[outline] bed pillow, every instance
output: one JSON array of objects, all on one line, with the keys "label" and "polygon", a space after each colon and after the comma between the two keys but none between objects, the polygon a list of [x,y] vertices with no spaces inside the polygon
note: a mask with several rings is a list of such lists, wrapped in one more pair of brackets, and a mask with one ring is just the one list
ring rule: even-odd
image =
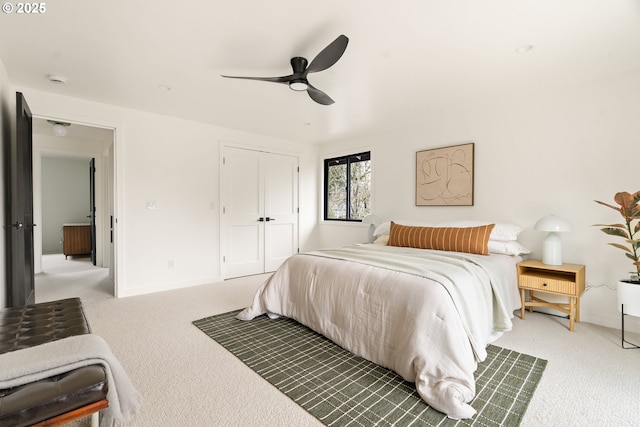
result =
[{"label": "bed pillow", "polygon": [[495,224],[491,224],[475,227],[428,227],[408,226],[396,224],[392,221],[390,224],[389,246],[395,246],[461,252],[484,255],[488,255],[488,239]]},{"label": "bed pillow", "polygon": [[390,231],[390,222],[386,221],[377,226],[375,230],[374,231],[374,236],[379,236],[388,235]]},{"label": "bed pillow", "polygon": [[511,255],[517,256],[531,253],[531,251],[516,241],[505,241],[489,240],[488,245],[488,249],[489,253]]},{"label": "bed pillow", "polygon": [[[414,226],[427,227],[435,227],[439,226],[434,223],[430,222],[418,221],[405,220],[401,220],[395,224]],[[377,226],[374,232],[374,236],[379,236],[388,235],[390,232],[390,221],[386,221]],[[484,223],[479,225],[485,225],[489,223]]]},{"label": "bed pillow", "polygon": [[[524,229],[521,227],[515,224],[507,222],[493,222],[494,226],[495,225],[491,233],[490,240],[505,241],[513,241],[517,240],[519,235]],[[492,224],[492,222],[474,220],[461,220],[459,221],[454,221],[436,224],[439,227],[474,227],[484,225]]]},{"label": "bed pillow", "polygon": [[382,245],[387,245],[389,238],[389,234],[384,234],[380,236],[376,238],[376,240],[372,243]]}]

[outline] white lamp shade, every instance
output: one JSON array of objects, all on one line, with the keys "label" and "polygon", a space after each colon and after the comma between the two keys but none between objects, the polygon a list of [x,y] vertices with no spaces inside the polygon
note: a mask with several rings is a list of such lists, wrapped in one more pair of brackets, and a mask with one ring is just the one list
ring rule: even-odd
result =
[{"label": "white lamp shade", "polygon": [[534,226],[535,230],[541,231],[558,232],[566,232],[571,231],[571,227],[569,223],[563,218],[552,215],[548,215],[539,219]]}]

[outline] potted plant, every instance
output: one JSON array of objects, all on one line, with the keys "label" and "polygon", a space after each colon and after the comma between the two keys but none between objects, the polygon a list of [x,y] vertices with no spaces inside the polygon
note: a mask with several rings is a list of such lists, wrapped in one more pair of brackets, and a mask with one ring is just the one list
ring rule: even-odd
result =
[{"label": "potted plant", "polygon": [[636,316],[640,316],[640,190],[634,193],[619,192],[613,197],[618,206],[595,200],[597,203],[606,206],[619,212],[624,220],[624,223],[606,224],[596,224],[596,226],[602,226],[601,231],[609,235],[621,237],[626,244],[614,243],[608,244],[624,251],[626,257],[630,259],[635,269],[628,278],[621,279],[618,283],[618,306],[624,305],[624,313]]}]

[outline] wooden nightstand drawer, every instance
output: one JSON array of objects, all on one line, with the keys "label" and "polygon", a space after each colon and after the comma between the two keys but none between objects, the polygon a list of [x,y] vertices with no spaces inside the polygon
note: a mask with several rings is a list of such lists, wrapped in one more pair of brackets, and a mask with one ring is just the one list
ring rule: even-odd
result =
[{"label": "wooden nightstand drawer", "polygon": [[576,295],[576,289],[575,276],[567,277],[560,275],[555,276],[548,273],[544,275],[536,275],[529,272],[528,273],[519,275],[519,284],[521,288],[551,292],[572,295]]}]

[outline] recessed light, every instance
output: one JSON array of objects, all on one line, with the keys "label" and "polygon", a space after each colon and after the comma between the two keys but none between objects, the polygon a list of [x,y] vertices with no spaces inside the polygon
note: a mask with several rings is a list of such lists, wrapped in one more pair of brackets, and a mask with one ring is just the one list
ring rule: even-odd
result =
[{"label": "recessed light", "polygon": [[66,77],[59,75],[52,74],[48,75],[48,78],[51,83],[56,84],[62,85],[67,83],[68,79]]},{"label": "recessed light", "polygon": [[532,45],[522,45],[520,46],[519,46],[515,49],[515,53],[520,55],[525,54],[529,52],[533,49],[534,46]]}]

